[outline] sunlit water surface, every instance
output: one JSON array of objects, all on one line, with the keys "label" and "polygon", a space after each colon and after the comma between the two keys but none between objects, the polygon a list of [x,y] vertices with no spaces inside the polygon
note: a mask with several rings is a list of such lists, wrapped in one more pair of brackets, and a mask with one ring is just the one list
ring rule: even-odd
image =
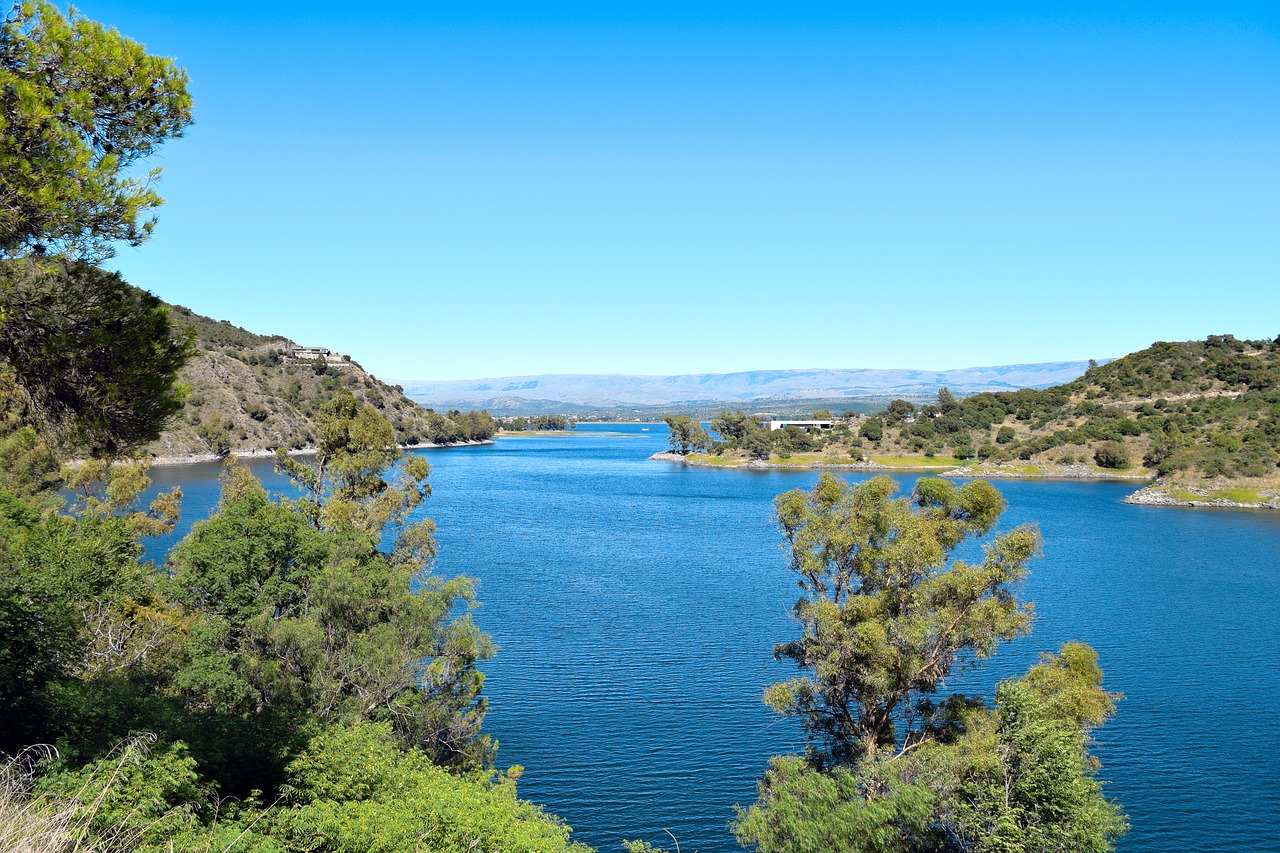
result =
[{"label": "sunlit water surface", "polygon": [[[505,438],[490,446],[421,451],[431,463],[434,494],[424,510],[438,523],[439,572],[479,578],[481,606],[473,616],[502,648],[483,668],[491,707],[485,728],[500,741],[499,764],[525,766],[519,791],[573,825],[576,838],[604,850],[618,850],[624,837],[669,844],[668,829],[686,851],[713,853],[740,849],[727,830],[736,804],[749,804],[770,755],[795,750],[803,744],[794,725],[777,722],[759,700],[764,687],[795,672],[772,659],[771,647],[796,633],[788,613],[798,591],[786,570],[771,512],[774,495],[815,482],[817,473],[704,470],[646,460],[666,444],[665,427],[591,425],[572,436]],[[1036,604],[1036,629],[955,686],[972,693],[1025,670],[1040,652],[1079,639],[1098,649],[1108,688],[1125,694],[1116,717],[1096,734],[1109,796],[1121,802],[1133,825],[1120,851],[1275,851],[1280,820],[1280,731],[1274,711],[1280,680],[1280,513],[1134,507],[1119,502],[1133,487],[1117,483],[1001,481],[1009,506],[1000,528],[1038,522],[1046,545],[1021,593]],[[184,487],[184,528],[216,505],[216,465],[154,468],[156,485]],[[275,489],[284,487],[265,461],[252,465]]]}]

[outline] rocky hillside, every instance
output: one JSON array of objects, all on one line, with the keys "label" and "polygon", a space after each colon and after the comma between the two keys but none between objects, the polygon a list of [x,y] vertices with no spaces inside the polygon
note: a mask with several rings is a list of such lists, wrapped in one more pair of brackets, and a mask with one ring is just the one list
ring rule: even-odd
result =
[{"label": "rocky hillside", "polygon": [[174,327],[194,332],[198,350],[179,377],[191,390],[181,410],[164,434],[146,450],[159,460],[183,460],[235,453],[245,455],[270,452],[279,447],[297,450],[308,448],[314,440],[314,418],[323,402],[343,387],[351,390],[357,398],[377,408],[390,420],[404,445],[443,444],[489,438],[495,428],[487,413],[437,413],[424,409],[405,397],[400,387],[385,384],[369,374],[348,357],[317,348],[302,347],[284,337],[255,334],[224,321],[216,321],[179,306],[169,306]]}]

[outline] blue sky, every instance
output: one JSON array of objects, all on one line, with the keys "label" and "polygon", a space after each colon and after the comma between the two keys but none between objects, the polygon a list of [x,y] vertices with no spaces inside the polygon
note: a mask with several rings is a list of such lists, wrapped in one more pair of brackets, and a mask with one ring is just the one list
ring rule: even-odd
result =
[{"label": "blue sky", "polygon": [[178,60],[190,73],[197,125],[161,151],[163,209],[154,239],[113,261],[131,282],[218,319],[345,352],[382,377],[442,379],[552,372],[692,373],[792,367],[952,367],[1119,356],[1159,340],[1280,335],[1280,12],[1263,4],[939,5],[608,3],[429,2],[373,7],[324,3],[232,4],[87,1],[81,11]]}]

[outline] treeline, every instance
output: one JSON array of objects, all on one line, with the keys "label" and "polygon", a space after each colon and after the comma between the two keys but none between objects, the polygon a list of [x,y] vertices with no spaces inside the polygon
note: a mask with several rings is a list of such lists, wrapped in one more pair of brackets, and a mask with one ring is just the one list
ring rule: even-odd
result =
[{"label": "treeline", "polygon": [[837,419],[827,409],[813,412],[810,420],[833,421],[831,429],[814,429],[792,425],[773,430],[760,419],[738,411],[721,410],[721,414],[710,422],[711,432],[687,415],[669,415],[663,418],[669,429],[669,443],[672,451],[683,455],[699,452],[708,452],[718,455],[736,451],[745,452],[752,460],[767,460],[775,456],[786,459],[797,453],[814,452],[837,447],[859,458],[861,445],[855,431],[859,416],[853,412],[846,412]]},{"label": "treeline", "polygon": [[[347,393],[326,408],[315,462],[278,458],[299,491],[295,500],[273,499],[246,468],[228,466],[218,510],[172,549],[160,570],[142,560],[141,537],[171,531],[181,499],[175,490],[138,509],[138,495],[149,484],[141,466],[99,459],[57,475],[50,448],[29,424],[10,429],[0,441],[0,542],[0,753],[41,759],[24,778],[21,764],[7,767],[0,808],[31,815],[60,810],[83,850],[233,849],[286,851],[404,849],[454,849],[456,837],[486,838],[489,849],[571,850],[567,828],[515,797],[514,779],[493,771],[493,744],[480,730],[486,708],[477,663],[492,655],[492,644],[466,615],[475,596],[472,580],[433,574],[434,526],[414,513],[427,493],[427,463],[396,450],[389,422]],[[24,753],[32,744],[56,744],[57,752]],[[35,483],[27,476],[33,463],[46,475]],[[60,508],[59,487],[75,496]]]},{"label": "treeline", "polygon": [[[449,410],[443,415],[432,409],[426,409],[427,419],[425,438],[428,443],[445,445],[465,441],[478,441],[490,439],[496,433],[498,425],[494,418],[486,411],[478,411],[472,410],[464,413],[456,409]],[[420,443],[417,435],[409,435],[405,443],[412,445]]]},{"label": "treeline", "polygon": [[520,416],[501,419],[501,425],[502,429],[515,432],[524,431],[558,431],[571,430],[576,427],[576,422],[565,415],[538,415],[536,416]]}]

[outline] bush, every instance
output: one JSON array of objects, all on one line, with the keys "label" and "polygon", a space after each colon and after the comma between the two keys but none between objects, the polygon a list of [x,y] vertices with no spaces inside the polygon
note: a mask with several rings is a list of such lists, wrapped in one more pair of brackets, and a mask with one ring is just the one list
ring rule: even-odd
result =
[{"label": "bush", "polygon": [[1098,445],[1094,453],[1094,460],[1098,466],[1109,469],[1121,469],[1129,467],[1130,461],[1128,451],[1124,445],[1116,441],[1105,441]]},{"label": "bush", "polygon": [[1007,444],[1014,440],[1015,436],[1015,432],[1013,428],[1008,426],[1002,426],[998,431],[996,437],[996,443],[1002,445]]}]

